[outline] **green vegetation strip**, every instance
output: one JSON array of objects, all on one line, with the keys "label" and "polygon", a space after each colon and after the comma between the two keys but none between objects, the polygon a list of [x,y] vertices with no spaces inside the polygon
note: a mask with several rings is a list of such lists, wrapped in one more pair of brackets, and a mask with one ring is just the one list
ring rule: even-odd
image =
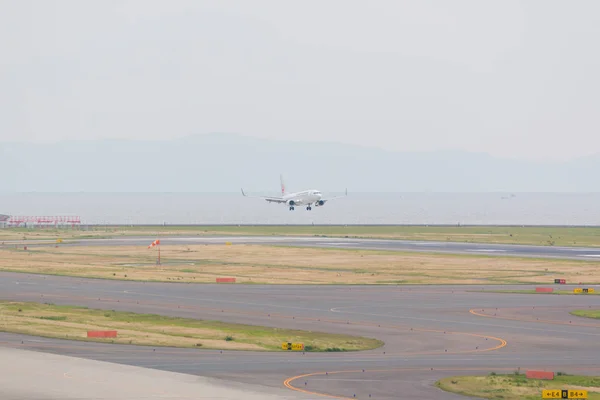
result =
[{"label": "green vegetation strip", "polygon": [[[153,346],[188,347],[229,350],[282,351],[281,346],[283,342],[304,343],[306,351],[352,351],[373,349],[382,346],[383,342],[375,339],[345,335],[247,325],[146,314],[95,309],[83,307],[33,303],[0,301],[0,331],[55,338]],[[118,330],[118,338],[87,338],[87,330]]]},{"label": "green vegetation strip", "polygon": [[596,319],[600,319],[600,310],[576,310],[571,312],[571,314],[576,316],[590,318]]},{"label": "green vegetation strip", "polygon": [[376,238],[484,243],[522,244],[556,246],[600,246],[600,227],[498,226],[446,226],[364,225],[350,226],[338,225],[316,226],[309,225],[223,226],[94,226],[85,231],[68,230],[45,230],[6,229],[0,232],[0,238],[13,239],[49,239],[61,236],[65,239],[104,237],[116,237],[124,235],[150,235],[154,236],[187,235],[297,235],[329,237]]},{"label": "green vegetation strip", "polygon": [[520,400],[537,400],[542,398],[542,390],[587,390],[589,400],[600,400],[600,377],[568,375],[560,373],[555,374],[555,380],[547,380],[527,379],[524,374],[516,373],[509,375],[497,375],[493,373],[487,376],[457,376],[444,378],[436,382],[436,386],[446,391],[471,397],[487,399]]},{"label": "green vegetation strip", "polygon": [[[528,290],[470,290],[466,292],[489,293],[495,293],[518,294],[527,294],[550,295],[569,295],[586,296],[590,296],[599,295],[600,291],[591,293],[575,293],[571,290],[555,290],[551,292],[536,292],[535,290],[531,290],[527,289]],[[586,287],[584,284],[582,287]],[[593,284],[596,285],[597,283]]]}]

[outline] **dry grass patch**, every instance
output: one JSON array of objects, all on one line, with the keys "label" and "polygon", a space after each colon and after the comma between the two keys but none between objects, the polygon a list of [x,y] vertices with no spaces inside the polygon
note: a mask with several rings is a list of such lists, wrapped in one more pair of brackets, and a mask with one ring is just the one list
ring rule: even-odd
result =
[{"label": "dry grass patch", "polygon": [[1,263],[0,270],[114,279],[190,282],[214,282],[217,277],[232,276],[242,283],[299,284],[451,284],[550,283],[557,276],[573,282],[583,282],[590,284],[600,281],[600,273],[597,262],[501,257],[427,254],[358,250],[348,250],[268,246],[260,245],[163,245],[161,251],[162,265],[156,265],[156,250],[140,246],[88,246],[69,246],[34,248],[27,251],[10,248],[0,248]]},{"label": "dry grass patch", "polygon": [[364,226],[285,226],[271,225],[269,226],[165,226],[94,226],[90,230],[52,229],[48,228],[35,230],[21,229],[0,229],[0,241],[8,240],[63,239],[134,236],[208,235],[281,235],[377,238],[463,242],[547,245],[552,246],[600,246],[600,227],[563,227],[465,226]]},{"label": "dry grass patch", "polygon": [[[162,316],[159,315],[89,309],[85,307],[59,306],[48,304],[17,302],[0,302],[0,331],[19,333],[38,336],[78,340],[98,341],[140,345],[183,347],[198,347],[212,349],[234,350],[281,351],[281,343],[290,341],[304,343],[310,351],[325,351],[336,348],[344,351],[374,349],[384,344],[379,340],[360,337],[266,327]],[[87,338],[87,330],[118,330],[118,337],[107,339]]]}]

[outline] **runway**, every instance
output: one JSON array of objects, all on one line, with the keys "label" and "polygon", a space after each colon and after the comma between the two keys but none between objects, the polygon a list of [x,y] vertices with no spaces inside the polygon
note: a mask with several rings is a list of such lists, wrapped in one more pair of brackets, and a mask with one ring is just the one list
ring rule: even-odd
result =
[{"label": "runway", "polygon": [[[436,253],[528,257],[540,258],[573,259],[592,261],[600,261],[600,248],[586,247],[566,247],[544,246],[496,244],[428,241],[386,240],[378,239],[334,238],[290,236],[169,236],[160,239],[162,244],[183,244],[187,245],[200,244],[221,244],[228,242],[239,244],[272,245],[287,246],[375,250]],[[147,246],[154,237],[119,237],[108,239],[82,239],[65,241],[62,246],[120,246],[124,245],[139,246]],[[14,244],[35,246],[37,242],[27,241],[13,241],[6,244]],[[37,244],[43,246],[43,241]]]},{"label": "runway", "polygon": [[496,372],[509,372],[531,368],[577,373],[598,374],[600,370],[597,357],[600,352],[600,321],[578,318],[568,314],[572,309],[600,308],[600,296],[564,296],[481,293],[473,290],[493,290],[487,286],[319,286],[207,285],[113,281],[8,273],[0,273],[0,300],[45,301],[54,303],[205,319],[373,337],[383,340],[386,346],[372,351],[339,353],[268,353],[144,347],[36,338],[0,332],[0,346],[66,355],[218,379],[224,385],[246,385],[263,387],[266,393],[277,393],[283,398],[394,399],[402,398],[459,399],[463,397],[440,391],[432,385],[439,378],[451,375]]}]

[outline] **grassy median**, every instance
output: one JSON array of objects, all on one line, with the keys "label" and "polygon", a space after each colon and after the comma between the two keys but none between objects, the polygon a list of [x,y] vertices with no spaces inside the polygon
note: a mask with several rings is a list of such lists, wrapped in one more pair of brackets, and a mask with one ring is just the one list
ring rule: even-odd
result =
[{"label": "grassy median", "polygon": [[374,238],[484,243],[521,244],[552,246],[600,246],[600,227],[548,227],[542,226],[532,227],[480,226],[379,226],[375,225],[345,226],[341,225],[321,226],[304,225],[296,226],[280,226],[276,225],[256,226],[94,226],[84,231],[66,229],[62,230],[50,229],[30,230],[21,228],[0,230],[0,241],[15,240],[57,239],[100,238],[147,235],[156,236],[191,235],[292,235],[361,238]]},{"label": "grassy median", "polygon": [[[599,295],[600,293],[595,291],[592,293],[576,293],[572,290],[556,290],[556,289],[551,292],[537,292],[534,290],[483,290],[473,291],[471,292],[490,293],[496,293],[519,294],[527,294],[550,295],[569,295],[586,296],[590,296]],[[555,284],[548,283],[544,286],[552,286]],[[579,285],[582,287],[586,287],[586,285]]]},{"label": "grassy median", "polygon": [[545,380],[527,379],[524,374],[501,375],[491,374],[487,376],[458,376],[443,378],[435,384],[443,390],[471,397],[490,399],[517,400],[537,400],[542,398],[542,390],[546,389],[567,390],[587,390],[589,400],[600,400],[600,377],[590,376],[564,375],[566,374],[555,375],[555,380]]},{"label": "grassy median", "polygon": [[[0,301],[0,331],[55,338],[153,346],[187,347],[229,350],[280,351],[282,342],[304,343],[306,351],[350,351],[374,349],[384,344],[379,340],[353,336],[274,328],[163,316],[151,314],[140,314],[128,312],[111,311],[72,306],[63,306],[37,303]],[[87,338],[87,330],[118,330],[118,337],[105,339]]]},{"label": "grassy median", "polygon": [[470,255],[450,255],[361,250],[308,248],[234,244],[230,245],[163,245],[161,251],[161,265],[157,265],[157,251],[143,246],[66,246],[30,247],[27,251],[10,247],[0,247],[0,270],[44,274],[127,280],[194,282],[214,283],[217,277],[235,277],[238,283],[297,284],[526,284],[551,284],[557,276],[571,282],[600,283],[600,270],[596,261],[575,261]]},{"label": "grassy median", "polygon": [[600,319],[600,310],[576,310],[571,312],[571,314],[576,316],[590,318],[596,319]]}]

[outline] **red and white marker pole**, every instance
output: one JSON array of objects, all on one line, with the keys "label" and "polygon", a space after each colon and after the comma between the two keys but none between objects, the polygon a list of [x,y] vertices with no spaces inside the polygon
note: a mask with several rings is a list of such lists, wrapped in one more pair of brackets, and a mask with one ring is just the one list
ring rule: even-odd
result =
[{"label": "red and white marker pole", "polygon": [[161,264],[160,255],[160,240],[158,239],[153,242],[153,243],[148,246],[148,248],[153,248],[151,247],[157,246],[158,248],[158,257],[157,264],[159,265]]}]

